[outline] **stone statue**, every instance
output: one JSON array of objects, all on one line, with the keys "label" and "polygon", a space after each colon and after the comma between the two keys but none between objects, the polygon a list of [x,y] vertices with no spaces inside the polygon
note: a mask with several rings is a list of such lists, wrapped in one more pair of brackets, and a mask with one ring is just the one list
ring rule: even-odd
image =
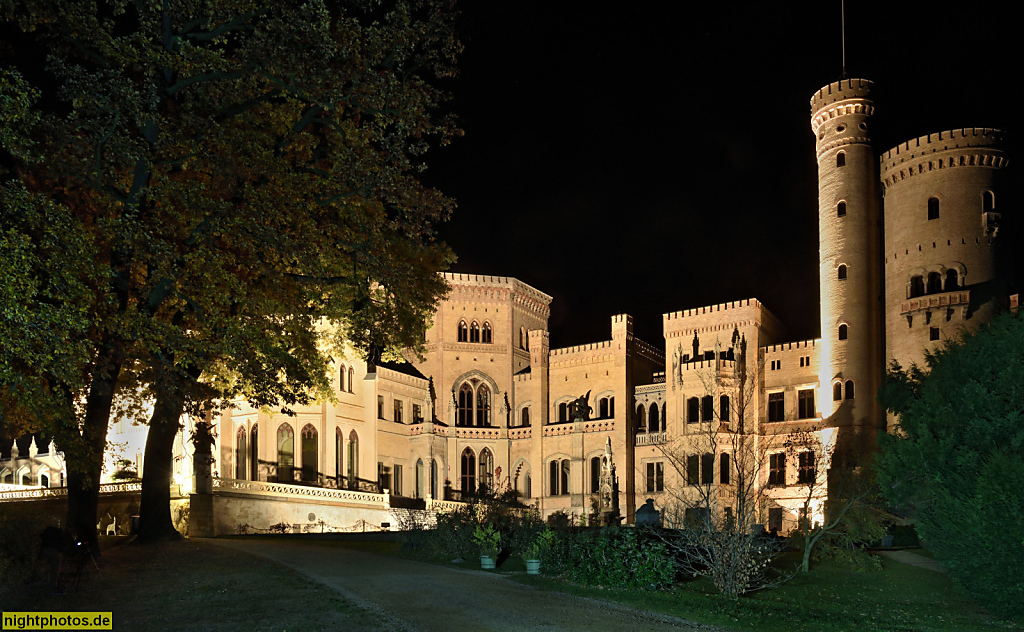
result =
[{"label": "stone statue", "polygon": [[695,360],[699,359],[700,353],[700,345],[698,336],[695,331],[693,342],[693,359]]},{"label": "stone statue", "polygon": [[588,403],[591,391],[589,391],[583,396],[576,398],[572,404],[571,416],[574,421],[585,421],[589,420],[589,416],[593,409]]},{"label": "stone statue", "polygon": [[677,349],[673,351],[672,358],[672,385],[674,388],[677,384],[677,373],[679,369],[680,360],[681,360],[678,347]]}]

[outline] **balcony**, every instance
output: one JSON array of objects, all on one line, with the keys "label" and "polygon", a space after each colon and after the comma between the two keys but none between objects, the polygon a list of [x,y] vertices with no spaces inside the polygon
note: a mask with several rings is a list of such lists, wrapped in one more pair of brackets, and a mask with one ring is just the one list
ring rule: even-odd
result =
[{"label": "balcony", "polygon": [[901,307],[901,315],[908,316],[917,313],[939,308],[961,307],[965,311],[970,301],[970,294],[969,290],[956,290],[954,291],[927,295],[913,298],[902,302]]},{"label": "balcony", "polygon": [[666,432],[657,432],[653,433],[639,433],[635,435],[635,446],[645,446],[662,445],[668,442]]}]

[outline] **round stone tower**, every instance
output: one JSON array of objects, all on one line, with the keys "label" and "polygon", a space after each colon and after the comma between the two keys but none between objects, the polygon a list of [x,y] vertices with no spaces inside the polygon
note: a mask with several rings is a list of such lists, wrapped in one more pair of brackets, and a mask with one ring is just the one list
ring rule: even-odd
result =
[{"label": "round stone tower", "polygon": [[989,318],[1007,301],[1008,282],[1007,273],[1010,267],[1002,263],[999,248],[1000,210],[1009,207],[1001,195],[1000,186],[1007,162],[1004,156],[1004,135],[996,129],[969,128],[930,134],[899,145],[881,156],[881,175],[884,194],[884,235],[886,360],[896,360],[905,368],[914,363],[923,365],[926,350],[932,350],[965,328],[972,329]]},{"label": "round stone tower", "polygon": [[871,146],[873,104],[870,98],[872,82],[862,79],[847,79],[825,86],[811,98],[811,126],[816,138],[819,192],[819,269],[821,333],[821,363],[819,369],[818,408],[831,426],[878,428],[882,418],[875,397],[883,370],[882,312],[880,278],[880,200],[877,160]]}]

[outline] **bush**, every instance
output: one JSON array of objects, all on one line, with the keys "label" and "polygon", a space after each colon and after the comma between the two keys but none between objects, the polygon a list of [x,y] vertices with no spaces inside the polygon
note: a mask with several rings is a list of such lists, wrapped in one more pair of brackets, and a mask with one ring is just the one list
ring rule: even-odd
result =
[{"label": "bush", "polygon": [[983,605],[1002,616],[1024,621],[1024,543],[1021,538],[1021,525],[1024,521],[1024,491],[1018,482],[1024,478],[1024,399],[1021,386],[1024,382],[1024,312],[999,316],[972,335],[967,335],[926,357],[927,369],[891,367],[879,396],[888,411],[898,414],[898,431],[880,436],[876,469],[884,492],[891,502],[909,512],[921,537],[952,578]]},{"label": "bush", "polygon": [[674,562],[665,545],[642,530],[631,528],[609,527],[597,529],[562,530],[554,543],[542,558],[542,570],[547,574],[559,575],[572,582],[587,585],[624,589],[655,590],[671,583],[675,575]]}]

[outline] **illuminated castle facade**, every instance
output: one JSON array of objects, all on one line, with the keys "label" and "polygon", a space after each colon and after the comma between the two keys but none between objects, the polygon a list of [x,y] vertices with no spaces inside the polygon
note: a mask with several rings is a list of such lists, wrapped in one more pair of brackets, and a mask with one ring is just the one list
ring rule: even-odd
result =
[{"label": "illuminated castle facade", "polygon": [[[513,278],[445,273],[452,292],[439,305],[425,336],[425,357],[410,364],[369,363],[357,357],[336,359],[335,400],[300,409],[295,417],[242,406],[219,417],[215,469],[221,494],[238,498],[217,507],[219,526],[306,522],[306,504],[289,517],[255,511],[245,498],[256,489],[287,496],[291,482],[355,493],[389,492],[390,497],[430,503],[478,491],[512,489],[546,515],[559,511],[580,515],[614,507],[627,522],[647,497],[665,509],[678,490],[705,484],[722,488],[722,510],[730,510],[727,489],[736,483],[736,435],[764,454],[756,476],[768,499],[757,520],[782,533],[795,526],[809,483],[823,481],[824,468],[785,446],[786,439],[804,430],[822,442],[869,447],[876,433],[887,425],[875,396],[887,363],[922,364],[925,352],[990,318],[1007,300],[1009,268],[998,255],[1002,184],[1007,165],[1000,131],[967,127],[917,138],[877,155],[871,147],[874,107],[869,80],[850,79],[825,86],[811,98],[811,123],[818,163],[819,215],[820,339],[785,341],[782,324],[757,300],[749,299],[664,314],[663,339],[653,346],[635,338],[630,315],[611,316],[609,339],[567,348],[550,348],[547,326],[551,297]],[[811,509],[819,520],[826,486],[820,485]],[[355,513],[318,514],[337,524],[353,520]],[[588,415],[578,415],[577,400],[587,394]],[[179,480],[190,474],[187,458],[179,461]],[[364,512],[360,520],[391,522]]]}]

